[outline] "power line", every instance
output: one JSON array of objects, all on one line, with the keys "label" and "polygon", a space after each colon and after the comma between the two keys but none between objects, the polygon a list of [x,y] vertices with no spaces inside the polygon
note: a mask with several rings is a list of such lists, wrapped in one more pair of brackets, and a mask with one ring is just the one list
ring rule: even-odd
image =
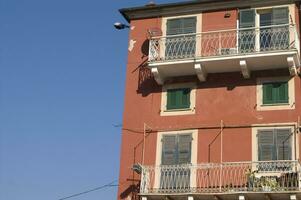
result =
[{"label": "power line", "polygon": [[78,193],[65,197],[58,199],[59,200],[64,200],[79,196],[85,194],[98,190],[99,190],[109,187],[115,187],[119,185],[117,184],[113,184],[118,181],[116,180],[115,180],[111,182],[96,188],[85,191]]}]

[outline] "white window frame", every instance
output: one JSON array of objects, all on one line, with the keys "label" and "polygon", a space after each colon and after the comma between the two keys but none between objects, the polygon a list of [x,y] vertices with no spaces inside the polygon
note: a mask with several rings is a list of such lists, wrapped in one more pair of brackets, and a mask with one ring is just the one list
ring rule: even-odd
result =
[{"label": "white window frame", "polygon": [[[259,161],[258,156],[258,137],[257,139],[258,131],[261,130],[280,129],[291,129],[291,132],[294,132],[297,125],[295,122],[291,122],[287,123],[282,123],[262,124],[253,124],[252,131],[252,160],[253,162],[257,162]],[[291,143],[292,141],[291,148],[292,161],[297,160],[298,157],[299,159],[299,145],[297,141],[298,141],[298,136],[296,136],[296,133],[293,133]],[[258,173],[256,177],[260,178],[262,175],[267,176],[279,176],[282,174],[277,172],[278,173],[272,172],[270,173],[266,172],[268,173]],[[256,165],[255,165],[253,166],[252,167],[252,171],[256,170]]]},{"label": "white window frame", "polygon": [[[287,7],[289,10],[289,16],[296,16],[295,15],[295,4],[288,4],[284,5],[277,6],[261,7],[254,7],[250,9],[255,9],[255,26],[254,28],[259,30],[260,28],[260,12],[264,12],[264,11],[273,9],[274,8],[282,8]],[[255,48],[257,52],[260,52],[260,32],[258,31],[256,31],[255,42]],[[295,24],[295,17],[292,17],[292,19],[289,17],[289,24],[291,24],[291,23]],[[239,29],[239,19],[237,19],[237,26]],[[239,9],[242,10],[246,10],[244,9]],[[238,45],[238,40],[237,43]],[[292,20],[292,22],[290,21]],[[292,38],[291,36],[290,38]]]},{"label": "white window frame", "polygon": [[[166,132],[158,132],[157,135],[156,157],[156,166],[161,166],[162,156],[162,140],[164,135],[176,135],[187,134],[191,134],[192,138],[191,145],[191,165],[195,165],[197,164],[198,144],[198,129],[194,129],[192,130],[170,131]],[[159,188],[160,182],[160,173],[159,168],[156,168],[155,177],[155,182],[154,184],[155,188]],[[195,187],[196,185],[196,178],[193,177],[195,173],[192,171],[191,170],[190,177],[190,187]],[[194,168],[190,169],[193,170]]]},{"label": "white window frame", "polygon": [[[168,17],[163,17],[162,19],[162,23],[161,27],[162,33],[163,38],[167,36],[166,34],[167,30],[167,21],[170,19],[179,19],[183,18],[196,17],[196,38],[202,31],[202,13],[198,13],[200,14],[188,15],[183,15]],[[196,40],[196,47],[197,47],[195,51],[195,56],[200,55],[201,50],[201,46],[202,45],[198,44],[202,42],[197,39]],[[165,58],[165,45],[160,45],[160,58]]]},{"label": "white window frame", "polygon": [[[160,114],[161,116],[165,116],[184,115],[195,114],[196,94],[196,83],[179,83],[177,84],[169,84],[163,85],[162,89],[161,100],[161,107]],[[181,89],[184,88],[190,88],[190,107],[186,109],[179,109],[167,110],[167,91],[170,89]]]},{"label": "white window frame", "polygon": [[[295,109],[295,78],[293,77],[265,77],[261,78],[258,78],[257,81],[256,90],[257,106],[256,106],[258,111],[278,110],[286,110]],[[283,82],[286,81],[288,82],[288,97],[289,102],[287,103],[283,103],[268,105],[264,105],[263,102],[263,84],[266,83]]]}]

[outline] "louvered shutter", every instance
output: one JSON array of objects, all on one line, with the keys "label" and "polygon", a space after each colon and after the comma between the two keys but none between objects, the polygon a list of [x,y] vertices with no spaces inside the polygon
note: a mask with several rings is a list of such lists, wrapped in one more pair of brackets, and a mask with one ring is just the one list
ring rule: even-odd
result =
[{"label": "louvered shutter", "polygon": [[176,135],[164,135],[162,141],[162,165],[172,165],[176,164]]},{"label": "louvered shutter", "polygon": [[288,7],[283,7],[281,8],[273,8],[272,13],[273,16],[272,17],[273,25],[275,25],[288,24],[289,22],[289,11]]},{"label": "louvered shutter", "polygon": [[288,87],[288,82],[279,82],[275,83],[264,83],[263,86],[263,104],[272,104],[283,103],[287,103],[289,102]]},{"label": "louvered shutter", "polygon": [[[255,49],[255,43],[256,35],[255,30],[251,29],[247,29],[249,30],[240,30],[239,33],[239,45],[241,53],[249,53],[254,51]],[[239,20],[239,28],[242,29],[247,28],[251,28],[255,27],[255,10],[253,9],[249,9],[247,10],[242,10],[240,11]]]},{"label": "louvered shutter", "polygon": [[246,10],[240,10],[239,25],[240,28],[248,28],[255,27],[255,9],[248,9]]},{"label": "louvered shutter", "polygon": [[171,20],[167,20],[167,30],[166,35],[173,35],[182,34],[182,20],[180,19],[169,19]]},{"label": "louvered shutter", "polygon": [[170,20],[167,20],[166,28],[167,26],[166,35],[169,36],[174,36],[172,37],[168,37],[166,38],[165,53],[165,59],[170,60],[174,59],[191,58],[195,56],[195,48],[196,42],[195,35],[183,36],[174,37],[175,35],[196,33],[196,17],[189,17],[188,18],[168,19]]},{"label": "louvered shutter", "polygon": [[283,25],[287,24],[287,26],[283,26],[277,27],[272,28],[274,33],[273,34],[272,41],[272,45],[271,47],[275,49],[281,50],[289,48],[290,39],[289,38],[289,15],[289,11],[288,7],[284,7],[280,8],[273,8],[272,13],[272,21],[273,25]]},{"label": "louvered shutter", "polygon": [[190,106],[190,90],[189,88],[185,88],[181,90],[181,100],[180,98],[181,102],[182,108],[189,108]]},{"label": "louvered shutter", "polygon": [[183,21],[182,26],[183,30],[182,28],[182,34],[196,33],[196,17],[191,17],[187,18],[183,18],[182,21]]},{"label": "louvered shutter", "polygon": [[281,82],[283,83],[278,83],[277,88],[277,102],[280,103],[288,103],[288,83],[286,82]]},{"label": "louvered shutter", "polygon": [[292,156],[291,155],[292,148],[291,147],[292,140],[291,129],[276,129],[275,131],[276,135],[277,153],[277,159],[280,160],[291,160]]},{"label": "louvered shutter", "polygon": [[258,140],[258,160],[261,161],[275,160],[275,158],[276,154],[274,144],[274,138],[273,131],[272,129],[270,130],[258,130],[258,136],[257,134]]},{"label": "louvered shutter", "polygon": [[178,155],[177,164],[184,164],[191,163],[191,144],[192,138],[191,134],[183,135],[178,135]]},{"label": "louvered shutter", "polygon": [[191,17],[187,18],[171,19],[167,20],[167,30],[166,35],[173,35],[184,34],[195,33],[196,31],[196,17]]},{"label": "louvered shutter", "polygon": [[171,89],[167,90],[167,110],[176,109],[178,105],[177,104],[178,100],[177,99],[178,94],[177,96],[177,90],[175,89]]},{"label": "louvered shutter", "polygon": [[190,88],[181,88],[179,89],[171,89],[167,90],[167,110],[178,109],[182,109],[189,108],[190,106]]},{"label": "louvered shutter", "polygon": [[262,90],[263,98],[263,104],[270,104],[274,103],[273,100],[273,84],[269,83],[264,83],[263,86]]}]

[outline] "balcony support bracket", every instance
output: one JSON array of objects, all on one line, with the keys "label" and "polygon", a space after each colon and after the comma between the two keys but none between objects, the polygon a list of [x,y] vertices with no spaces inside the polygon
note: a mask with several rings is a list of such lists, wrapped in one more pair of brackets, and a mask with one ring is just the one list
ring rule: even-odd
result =
[{"label": "balcony support bracket", "polygon": [[290,200],[298,200],[297,196],[295,195],[297,194],[293,194],[291,195],[290,196]]},{"label": "balcony support bracket", "polygon": [[247,64],[246,60],[240,60],[239,64],[240,64],[241,71],[244,78],[246,79],[250,78],[250,74],[251,74]]},{"label": "balcony support bracket", "polygon": [[238,198],[238,200],[246,200],[245,196],[243,195],[239,195]]},{"label": "balcony support bracket", "polygon": [[207,73],[205,69],[203,68],[205,67],[202,67],[201,63],[196,63],[194,66],[194,68],[199,80],[202,82],[206,81],[207,75]]},{"label": "balcony support bracket", "polygon": [[291,76],[293,76],[297,75],[297,69],[296,64],[294,58],[295,57],[287,57],[287,61],[289,70]]},{"label": "balcony support bracket", "polygon": [[156,68],[152,68],[151,71],[154,77],[154,78],[159,85],[163,85],[164,84],[164,80],[162,76],[160,74],[158,70],[158,68],[154,67]]}]

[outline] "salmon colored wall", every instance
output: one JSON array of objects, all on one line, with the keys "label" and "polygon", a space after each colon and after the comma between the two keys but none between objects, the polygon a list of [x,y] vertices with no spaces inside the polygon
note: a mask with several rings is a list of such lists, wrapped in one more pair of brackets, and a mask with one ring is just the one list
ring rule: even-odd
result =
[{"label": "salmon colored wall", "polygon": [[[212,12],[208,12],[202,13],[202,32],[212,31],[219,30],[235,29],[237,26],[237,10],[235,9],[231,10],[227,10]],[[224,17],[226,13],[230,13],[232,15],[228,18],[226,18]]]},{"label": "salmon colored wall", "polygon": [[[296,109],[292,110],[266,111],[256,111],[256,78],[288,75],[288,70],[274,70],[258,72],[252,72],[252,79],[244,79],[240,73],[209,74],[206,82],[200,83],[196,76],[176,78],[170,82],[194,82],[197,84],[196,99],[196,113],[192,115],[170,116],[160,116],[161,100],[161,93],[162,87],[156,83],[146,66],[148,47],[148,37],[147,30],[151,28],[161,28],[161,18],[152,19],[133,20],[130,25],[134,28],[130,32],[129,40],[133,44],[133,49],[128,52],[128,59],[126,75],[124,109],[119,182],[118,199],[124,199],[133,193],[132,199],[139,199],[133,191],[138,190],[139,176],[130,169],[134,163],[142,163],[143,125],[145,123],[152,128],[153,132],[148,135],[146,139],[145,150],[145,164],[150,165],[155,164],[156,155],[157,131],[179,130],[188,128],[195,129],[200,127],[198,137],[198,162],[220,162],[220,141],[219,131],[220,121],[223,120],[225,125],[245,125],[271,123],[296,122],[299,114],[301,116],[301,84],[300,77],[295,77],[295,83]],[[251,160],[251,128],[242,128],[238,129],[225,129],[223,133],[223,153],[224,161],[242,161]],[[230,18],[223,19],[225,11],[213,13],[204,13],[203,18],[203,31],[215,30],[236,27],[236,11],[232,9]],[[216,129],[203,129],[207,126],[216,126]],[[208,146],[216,136],[216,140],[212,144],[209,151]],[[220,23],[212,23],[212,18],[214,21]]]}]

